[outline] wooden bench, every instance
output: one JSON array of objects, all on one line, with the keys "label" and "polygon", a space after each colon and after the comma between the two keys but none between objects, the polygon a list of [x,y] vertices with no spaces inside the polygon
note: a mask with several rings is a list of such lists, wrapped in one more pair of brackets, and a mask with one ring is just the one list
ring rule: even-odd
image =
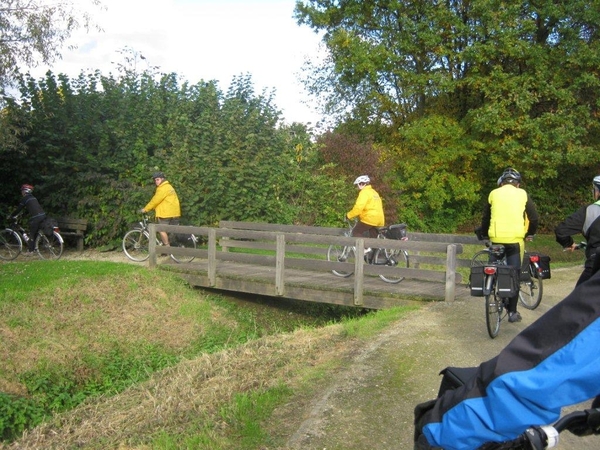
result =
[{"label": "wooden bench", "polygon": [[77,241],[77,250],[82,252],[84,245],[84,234],[87,228],[88,222],[86,219],[77,219],[61,217],[62,218],[56,218],[59,228],[61,236],[66,237],[74,237]]}]

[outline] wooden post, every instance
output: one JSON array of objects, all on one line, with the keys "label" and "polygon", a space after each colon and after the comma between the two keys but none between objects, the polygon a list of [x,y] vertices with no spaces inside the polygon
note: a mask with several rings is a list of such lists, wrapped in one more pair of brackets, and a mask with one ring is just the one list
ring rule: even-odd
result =
[{"label": "wooden post", "polygon": [[157,263],[156,246],[157,248],[156,237],[156,224],[150,222],[149,227],[149,267],[152,268],[156,267]]},{"label": "wooden post", "polygon": [[447,246],[446,269],[445,297],[445,302],[452,302],[455,300],[456,284],[457,251],[457,244],[451,244]]},{"label": "wooden post", "polygon": [[277,233],[276,242],[276,275],[275,279],[276,289],[276,294],[279,296],[284,296],[285,290],[285,281],[284,277],[285,267],[285,254],[286,248],[285,233]]},{"label": "wooden post", "polygon": [[208,234],[208,270],[207,268],[208,275],[209,287],[214,287],[216,284],[216,270],[217,262],[216,253],[217,249],[216,228],[210,228]]},{"label": "wooden post", "polygon": [[363,306],[364,271],[364,239],[360,238],[356,240],[355,253],[355,262],[354,285],[354,306]]}]

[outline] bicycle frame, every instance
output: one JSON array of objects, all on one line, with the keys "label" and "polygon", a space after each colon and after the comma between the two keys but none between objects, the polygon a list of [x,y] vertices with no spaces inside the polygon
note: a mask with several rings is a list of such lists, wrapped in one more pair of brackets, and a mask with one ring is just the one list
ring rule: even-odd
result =
[{"label": "bicycle frame", "polygon": [[[141,221],[125,234],[123,238],[122,245],[123,250],[127,257],[133,261],[140,262],[146,261],[150,256],[148,252],[150,239],[151,239],[149,227],[149,219],[148,215],[144,214]],[[169,246],[196,248],[199,239],[193,234],[186,235],[186,239],[181,242],[177,236],[172,240],[177,241]],[[196,257],[192,256],[177,257],[170,253],[171,259],[178,263],[186,262],[190,262]],[[164,242],[155,235],[154,237],[157,246],[162,246]]]},{"label": "bicycle frame", "polygon": [[[327,258],[329,261],[348,262],[353,262],[355,257],[365,258],[365,263],[371,265],[395,267],[399,265],[409,268],[409,258],[408,253],[404,250],[390,250],[383,248],[373,248],[365,249],[364,255],[357,255],[357,250],[355,245],[331,245],[327,252]],[[404,277],[385,272],[378,275],[384,282],[395,284],[402,281]],[[353,267],[350,271],[344,271],[335,269],[331,270],[334,275],[346,278],[353,274],[354,270]],[[378,239],[386,239],[386,233],[389,227],[380,227],[378,230]],[[349,229],[344,232],[344,236],[350,237],[354,227],[352,223],[348,221]],[[402,240],[408,240],[405,236]]]}]

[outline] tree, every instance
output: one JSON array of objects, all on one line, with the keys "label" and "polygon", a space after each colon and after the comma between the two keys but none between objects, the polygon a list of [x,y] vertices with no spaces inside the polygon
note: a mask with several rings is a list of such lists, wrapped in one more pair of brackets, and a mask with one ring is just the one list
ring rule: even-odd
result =
[{"label": "tree", "polygon": [[[314,68],[306,83],[315,95],[327,96],[329,110],[339,113],[340,120],[353,124],[352,133],[360,133],[360,123],[365,133],[376,136],[406,166],[420,167],[424,173],[453,172],[456,156],[440,147],[449,141],[445,138],[432,140],[428,153],[435,153],[435,158],[423,158],[422,145],[405,147],[416,136],[445,136],[448,123],[461,139],[453,141],[450,147],[469,157],[469,167],[476,172],[467,178],[457,177],[452,183],[466,183],[465,187],[481,186],[485,191],[506,165],[513,165],[521,171],[540,206],[540,212],[554,223],[560,208],[556,200],[586,184],[599,170],[596,155],[600,139],[600,127],[597,119],[600,114],[600,1],[575,0],[536,2],[507,2],[499,0],[405,1],[391,0],[334,2],[327,0],[310,0],[296,3],[296,20],[323,34],[330,58]],[[398,186],[423,194],[423,198],[440,198],[434,193],[440,188],[423,177],[420,184]],[[373,134],[373,123],[380,124],[379,134]],[[566,207],[572,209],[581,198]],[[469,218],[456,218],[460,224]],[[431,216],[413,210],[416,215]],[[424,212],[433,205],[423,205]],[[455,147],[461,141],[466,147]]]},{"label": "tree", "polygon": [[[60,56],[60,50],[73,31],[81,27],[88,29],[92,24],[90,15],[76,8],[71,0],[58,0],[54,2],[49,2],[42,0],[0,0],[0,90],[14,83],[18,73],[23,66],[34,67],[41,63],[50,64]],[[94,5],[100,5],[100,0],[89,0]]]}]

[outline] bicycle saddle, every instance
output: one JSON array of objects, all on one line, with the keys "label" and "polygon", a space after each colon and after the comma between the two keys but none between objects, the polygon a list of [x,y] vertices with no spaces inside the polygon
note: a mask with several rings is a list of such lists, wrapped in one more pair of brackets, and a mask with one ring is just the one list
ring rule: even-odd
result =
[{"label": "bicycle saddle", "polygon": [[503,245],[499,244],[490,244],[489,249],[490,253],[499,258],[503,257],[505,253],[505,248]]}]

